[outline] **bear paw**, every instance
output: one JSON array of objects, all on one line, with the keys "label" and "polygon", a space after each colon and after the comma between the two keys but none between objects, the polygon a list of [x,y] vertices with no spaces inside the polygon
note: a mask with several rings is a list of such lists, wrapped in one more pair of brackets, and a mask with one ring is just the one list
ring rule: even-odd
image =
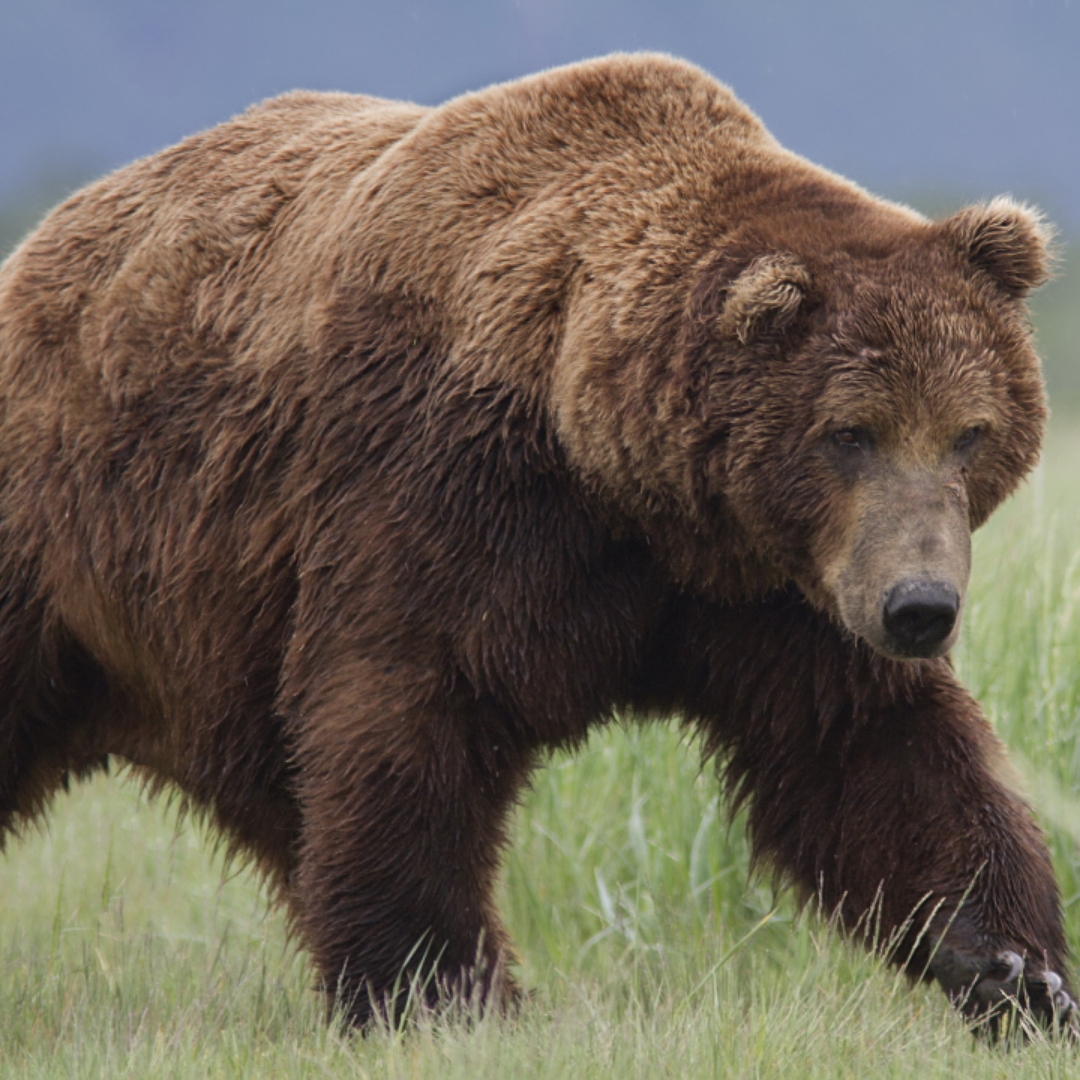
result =
[{"label": "bear paw", "polygon": [[1027,964],[1024,957],[1010,949],[993,956],[979,956],[943,946],[937,950],[929,969],[956,1007],[980,1030],[995,1038],[1008,1034],[1029,1017],[1041,1027],[1077,1038],[1080,1011],[1060,975],[1053,971]]}]

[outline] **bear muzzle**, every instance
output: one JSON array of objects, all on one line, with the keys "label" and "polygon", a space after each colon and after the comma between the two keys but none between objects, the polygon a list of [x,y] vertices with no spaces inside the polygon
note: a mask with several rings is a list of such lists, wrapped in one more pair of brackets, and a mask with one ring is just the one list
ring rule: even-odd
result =
[{"label": "bear muzzle", "polygon": [[877,482],[868,483],[857,503],[850,531],[831,559],[826,559],[825,585],[846,628],[882,654],[899,659],[926,659],[946,654],[958,636],[970,570],[971,538],[965,505],[948,496],[941,478],[916,477],[898,478],[894,472]]}]

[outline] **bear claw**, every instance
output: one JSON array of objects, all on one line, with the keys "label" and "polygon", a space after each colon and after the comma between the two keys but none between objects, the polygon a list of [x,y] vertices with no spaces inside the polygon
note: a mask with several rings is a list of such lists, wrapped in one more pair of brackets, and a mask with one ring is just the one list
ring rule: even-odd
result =
[{"label": "bear claw", "polygon": [[[1009,972],[1000,980],[1004,983],[1011,983],[1018,979],[1024,968],[1024,959],[1018,954],[1011,951],[1006,951],[999,955],[998,960],[999,964],[1003,964],[1007,963],[1009,966]],[[1058,982],[1058,988],[1060,988],[1060,978],[1054,975]]]},{"label": "bear claw", "polygon": [[1017,1008],[1050,1029],[1072,1031],[1080,1013],[1061,976],[1053,970],[1035,971],[1028,967],[1023,956],[1007,949],[991,959],[944,947],[939,949],[931,963],[930,970],[952,1001],[967,1018],[997,1037],[1013,1023],[1005,1017],[1011,1008]]}]

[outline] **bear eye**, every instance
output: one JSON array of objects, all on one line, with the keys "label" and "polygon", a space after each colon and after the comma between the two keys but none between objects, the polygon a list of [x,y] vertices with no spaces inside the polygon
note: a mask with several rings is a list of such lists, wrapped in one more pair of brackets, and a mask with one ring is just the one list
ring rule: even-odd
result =
[{"label": "bear eye", "polygon": [[954,450],[959,452],[970,449],[978,440],[982,433],[983,429],[979,426],[972,426],[960,433],[954,441]]},{"label": "bear eye", "polygon": [[833,443],[845,453],[852,453],[867,452],[872,449],[874,442],[873,434],[868,428],[860,427],[852,427],[833,431],[832,438]]}]

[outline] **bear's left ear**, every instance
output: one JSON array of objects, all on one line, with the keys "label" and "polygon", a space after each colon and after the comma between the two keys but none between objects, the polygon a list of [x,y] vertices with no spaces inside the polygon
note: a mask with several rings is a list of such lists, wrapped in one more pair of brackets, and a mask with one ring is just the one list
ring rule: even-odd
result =
[{"label": "bear's left ear", "polygon": [[1051,245],[1053,230],[1038,212],[1007,197],[999,197],[988,203],[968,207],[937,224],[941,234],[958,247],[970,263],[990,276],[1010,295],[1018,298],[1023,297],[1050,278],[1052,265]]},{"label": "bear's left ear", "polygon": [[784,254],[773,254],[756,257],[735,279],[727,289],[727,296],[719,316],[717,327],[722,336],[734,336],[744,345],[770,331],[781,331],[791,323],[803,302],[810,284],[810,276],[805,267],[792,256]]}]

